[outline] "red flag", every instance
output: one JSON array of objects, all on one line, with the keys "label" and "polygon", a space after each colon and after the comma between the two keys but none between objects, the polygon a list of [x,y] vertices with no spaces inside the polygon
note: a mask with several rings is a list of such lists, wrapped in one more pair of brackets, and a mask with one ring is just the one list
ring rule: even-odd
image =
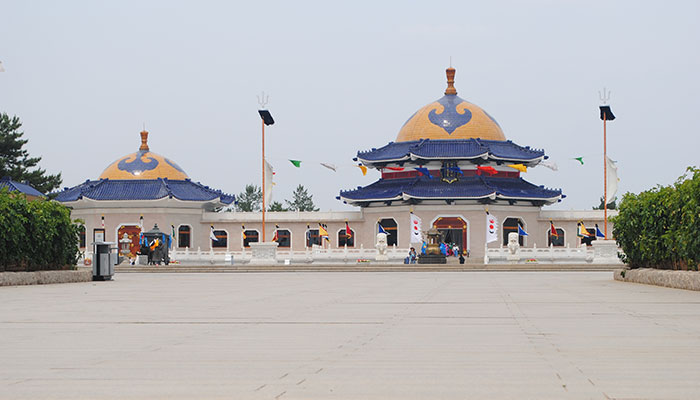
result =
[{"label": "red flag", "polygon": [[488,174],[489,176],[497,174],[498,172],[497,170],[490,166],[483,167],[481,166],[477,166],[477,172],[476,170],[477,175],[481,175],[483,173],[481,172]]},{"label": "red flag", "polygon": [[276,228],[274,232],[274,237],[273,235],[272,241],[275,242],[279,240],[278,234],[279,226],[277,225],[274,227]]},{"label": "red flag", "polygon": [[558,234],[556,229],[551,220],[550,221],[550,235],[556,237],[558,237]]},{"label": "red flag", "polygon": [[349,226],[349,224],[346,220],[346,228],[345,226],[346,232],[346,237],[347,239],[352,238],[352,232]]}]

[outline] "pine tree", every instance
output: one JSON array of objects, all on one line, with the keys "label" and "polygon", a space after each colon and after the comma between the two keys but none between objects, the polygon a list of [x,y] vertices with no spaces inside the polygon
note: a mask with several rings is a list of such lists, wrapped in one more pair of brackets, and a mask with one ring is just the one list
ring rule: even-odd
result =
[{"label": "pine tree", "polygon": [[288,209],[283,207],[282,203],[281,203],[277,201],[273,201],[269,206],[268,209],[268,211],[273,212],[279,212],[288,211]]},{"label": "pine tree", "polygon": [[22,147],[29,141],[22,138],[24,132],[19,131],[22,125],[18,117],[9,117],[5,112],[0,115],[0,176],[9,176],[12,180],[20,182],[26,181],[32,186],[43,193],[48,193],[60,187],[62,181],[61,174],[51,175],[47,175],[45,170],[38,167],[41,157],[29,157],[28,151]]},{"label": "pine tree", "polygon": [[237,202],[236,207],[237,211],[251,212],[252,211],[261,211],[262,207],[262,195],[261,188],[253,184],[249,184],[245,186],[245,191],[238,194],[236,197]]},{"label": "pine tree", "polygon": [[285,200],[290,211],[318,211],[319,209],[315,207],[312,199],[312,195],[308,194],[307,189],[302,186],[304,185],[299,185],[295,190],[292,195],[292,200]]},{"label": "pine tree", "polygon": [[[616,209],[616,198],[614,198],[611,202],[607,204],[607,209],[612,210]],[[602,196],[601,197],[599,206],[595,207],[593,207],[593,210],[603,210],[604,208],[604,200]]]}]

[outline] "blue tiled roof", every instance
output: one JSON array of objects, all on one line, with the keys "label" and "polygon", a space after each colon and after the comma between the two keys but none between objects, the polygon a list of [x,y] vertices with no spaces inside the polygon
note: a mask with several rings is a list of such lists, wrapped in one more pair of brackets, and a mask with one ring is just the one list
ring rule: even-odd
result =
[{"label": "blue tiled roof", "polygon": [[534,185],[520,178],[493,178],[480,176],[462,177],[457,181],[450,184],[438,178],[431,179],[424,176],[419,177],[392,179],[381,179],[365,187],[361,187],[355,190],[341,191],[339,198],[349,203],[356,203],[376,201],[386,201],[416,199],[467,199],[476,200],[484,198],[510,200],[541,200],[547,202],[555,202],[562,197],[561,190],[548,189]]},{"label": "blue tiled roof", "polygon": [[525,162],[536,161],[545,157],[544,151],[521,146],[509,141],[500,141],[480,139],[469,139],[437,140],[423,139],[418,141],[392,142],[381,148],[363,152],[358,152],[357,158],[367,165],[381,163],[403,161],[411,159],[415,160],[448,159],[465,159],[488,158],[494,160]]},{"label": "blue tiled roof", "polygon": [[409,158],[409,152],[411,148],[423,141],[408,141],[404,142],[391,142],[384,146],[378,149],[374,149],[364,152],[358,152],[357,157],[362,160],[376,161],[383,160],[389,161],[396,160],[405,160]]},{"label": "blue tiled roof", "polygon": [[57,194],[56,200],[62,202],[75,201],[83,197],[95,200],[153,200],[168,197],[173,197],[180,200],[189,201],[207,201],[219,198],[222,203],[230,204],[235,200],[234,196],[188,180],[171,180],[158,178],[153,180],[116,180],[104,179],[92,181],[88,180],[81,184],[72,188],[67,188]]},{"label": "blue tiled roof", "polygon": [[0,189],[6,187],[11,192],[17,191],[23,193],[27,195],[34,196],[45,197],[45,195],[37,190],[31,186],[27,184],[14,181],[9,178],[10,177],[5,176],[5,177],[0,178]]}]

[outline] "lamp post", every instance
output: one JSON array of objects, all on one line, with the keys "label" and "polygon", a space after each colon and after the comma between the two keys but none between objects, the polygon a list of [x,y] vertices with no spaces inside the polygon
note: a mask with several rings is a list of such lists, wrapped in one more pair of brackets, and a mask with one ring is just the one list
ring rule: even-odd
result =
[{"label": "lamp post", "polygon": [[611,110],[610,106],[606,104],[610,97],[610,91],[606,91],[605,87],[602,93],[599,92],[600,98],[603,103],[600,107],[600,117],[603,122],[603,139],[604,155],[603,159],[604,167],[604,196],[603,200],[604,206],[604,235],[607,240],[608,233],[607,226],[607,206],[608,202],[607,193],[607,178],[608,180],[607,165],[608,161],[607,154],[607,139],[606,126],[608,120],[613,121],[615,117]]},{"label": "lamp post", "polygon": [[265,172],[266,168],[265,149],[265,125],[274,125],[274,120],[269,111],[265,109],[268,99],[263,92],[261,97],[258,97],[258,101],[262,109],[258,111],[262,121],[262,242],[265,242],[266,235],[265,228],[265,214],[266,210],[265,191]]}]

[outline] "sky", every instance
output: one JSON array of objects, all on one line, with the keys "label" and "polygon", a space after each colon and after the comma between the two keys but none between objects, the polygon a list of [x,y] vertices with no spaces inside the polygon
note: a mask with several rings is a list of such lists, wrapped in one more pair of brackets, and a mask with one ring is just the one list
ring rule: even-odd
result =
[{"label": "sky", "polygon": [[[451,61],[457,71],[455,84],[460,97],[482,107],[499,122],[507,138],[521,145],[542,148],[560,170],[535,167],[522,176],[532,183],[560,189],[568,196],[551,209],[589,209],[598,204],[603,191],[603,145],[599,90],[611,90],[610,103],[617,119],[607,124],[607,154],[618,163],[619,194],[671,184],[691,165],[700,166],[700,51],[700,2],[694,1],[408,1],[296,2],[166,1],[0,1],[0,59],[6,72],[0,72],[0,111],[20,117],[31,155],[44,157],[40,165],[50,173],[62,172],[65,187],[98,177],[111,162],[138,149],[144,124],[149,133],[150,150],[176,161],[193,180],[235,195],[261,179],[261,132],[258,97],[264,91],[276,123],[266,130],[266,156],[275,169],[273,200],[289,199],[296,185],[305,185],[322,211],[355,209],[335,199],[339,191],[367,185],[379,178],[377,170],[363,176],[352,160],[358,150],[378,148],[394,140],[404,122],[419,108],[443,96],[446,70]],[[322,167],[320,161],[338,165],[337,173]],[[301,168],[295,168],[287,159],[302,160]],[[572,158],[584,156],[583,166]]]}]

